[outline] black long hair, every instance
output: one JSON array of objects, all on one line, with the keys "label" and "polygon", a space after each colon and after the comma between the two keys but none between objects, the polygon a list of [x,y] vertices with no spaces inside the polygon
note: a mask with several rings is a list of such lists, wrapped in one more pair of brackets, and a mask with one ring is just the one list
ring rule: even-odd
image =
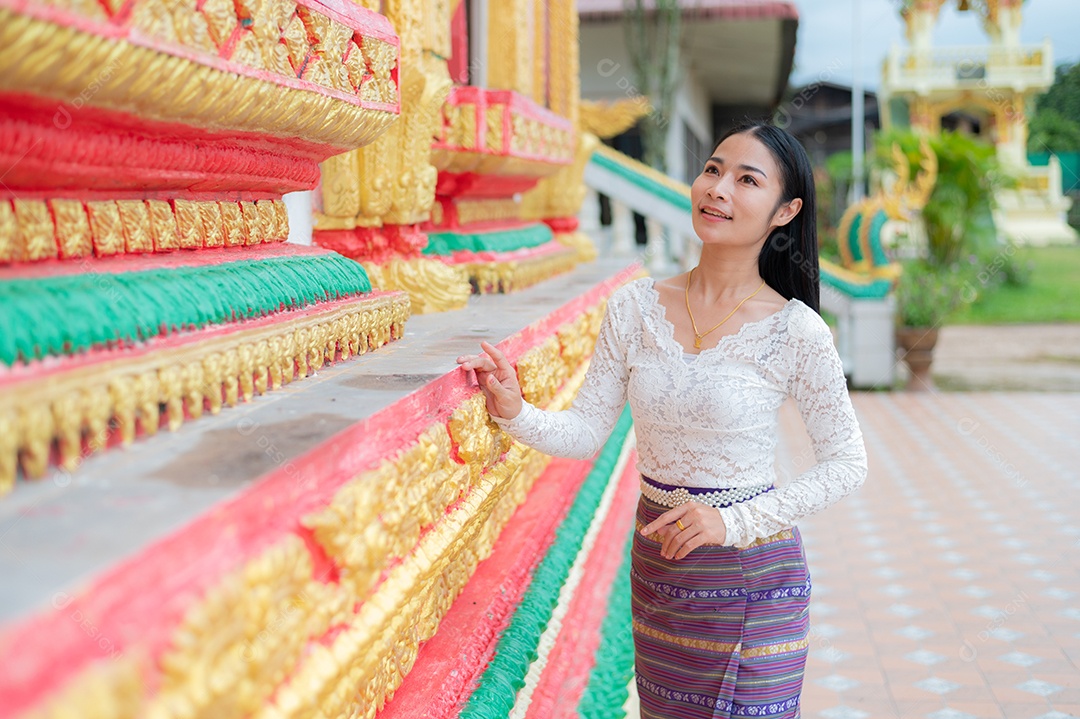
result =
[{"label": "black long hair", "polygon": [[732,128],[713,147],[735,134],[749,134],[757,138],[768,148],[780,169],[782,186],[779,205],[797,198],[802,198],[802,210],[786,225],[775,228],[762,246],[758,261],[760,275],[768,284],[787,299],[797,298],[820,314],[820,275],[816,221],[816,193],[812,167],[804,149],[797,139],[785,130],[764,122],[750,121]]}]

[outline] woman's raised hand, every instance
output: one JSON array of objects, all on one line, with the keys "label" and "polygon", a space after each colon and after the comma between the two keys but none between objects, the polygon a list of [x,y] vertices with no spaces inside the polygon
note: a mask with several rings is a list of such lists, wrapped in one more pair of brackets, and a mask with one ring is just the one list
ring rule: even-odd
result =
[{"label": "woman's raised hand", "polygon": [[523,404],[520,386],[518,382],[516,372],[503,353],[489,343],[481,341],[482,354],[459,356],[456,362],[465,369],[475,371],[478,383],[485,393],[487,408],[492,415],[506,419],[513,419],[521,412]]}]

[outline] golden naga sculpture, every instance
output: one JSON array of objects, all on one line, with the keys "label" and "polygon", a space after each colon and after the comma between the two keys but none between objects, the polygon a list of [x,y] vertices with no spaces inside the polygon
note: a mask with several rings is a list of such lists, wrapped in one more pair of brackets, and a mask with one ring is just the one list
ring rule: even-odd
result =
[{"label": "golden naga sculpture", "polygon": [[602,139],[613,137],[627,131],[640,119],[652,110],[650,103],[644,95],[609,102],[583,100],[581,104],[579,126],[582,131],[591,133]]},{"label": "golden naga sculpture", "polygon": [[931,148],[927,139],[923,138],[920,143],[920,169],[913,182],[910,177],[910,162],[898,145],[892,145],[893,168],[897,178],[892,185],[863,200],[848,207],[841,219],[838,231],[838,244],[844,268],[877,278],[894,279],[900,274],[900,267],[887,258],[882,241],[882,231],[887,221],[910,222],[913,213],[924,207],[936,183],[938,167],[937,157]]}]

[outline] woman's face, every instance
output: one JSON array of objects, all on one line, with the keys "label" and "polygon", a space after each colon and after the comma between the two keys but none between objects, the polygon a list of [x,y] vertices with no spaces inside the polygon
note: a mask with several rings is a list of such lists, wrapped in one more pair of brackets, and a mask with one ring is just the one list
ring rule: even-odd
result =
[{"label": "woman's face", "polygon": [[715,149],[691,187],[691,195],[694,229],[704,244],[720,244],[734,246],[751,246],[762,243],[774,227],[787,224],[799,211],[803,201],[798,198],[778,206],[783,190],[780,169],[767,147],[750,133],[729,136]]}]

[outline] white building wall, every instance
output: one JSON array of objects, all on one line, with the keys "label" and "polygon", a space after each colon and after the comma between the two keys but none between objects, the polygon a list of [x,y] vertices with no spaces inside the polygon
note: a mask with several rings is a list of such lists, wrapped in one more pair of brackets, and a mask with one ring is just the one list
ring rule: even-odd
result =
[{"label": "white building wall", "polygon": [[686,168],[686,148],[692,146],[685,134],[687,129],[695,135],[697,140],[707,145],[711,143],[711,109],[706,90],[694,70],[684,61],[680,74],[681,81],[675,97],[674,121],[669,124],[666,144],[668,163],[668,174],[675,179],[684,180],[688,174],[687,170],[694,172],[696,168]]},{"label": "white building wall", "polygon": [[[634,97],[643,94],[635,83],[633,70],[626,51],[623,25],[619,22],[582,23],[580,30],[581,93],[583,98],[594,100],[616,100]],[[673,117],[669,120],[666,144],[669,175],[681,181],[685,175],[685,147],[684,122],[706,144],[711,143],[711,110],[707,92],[685,57],[680,74],[681,81],[675,97]]]}]

